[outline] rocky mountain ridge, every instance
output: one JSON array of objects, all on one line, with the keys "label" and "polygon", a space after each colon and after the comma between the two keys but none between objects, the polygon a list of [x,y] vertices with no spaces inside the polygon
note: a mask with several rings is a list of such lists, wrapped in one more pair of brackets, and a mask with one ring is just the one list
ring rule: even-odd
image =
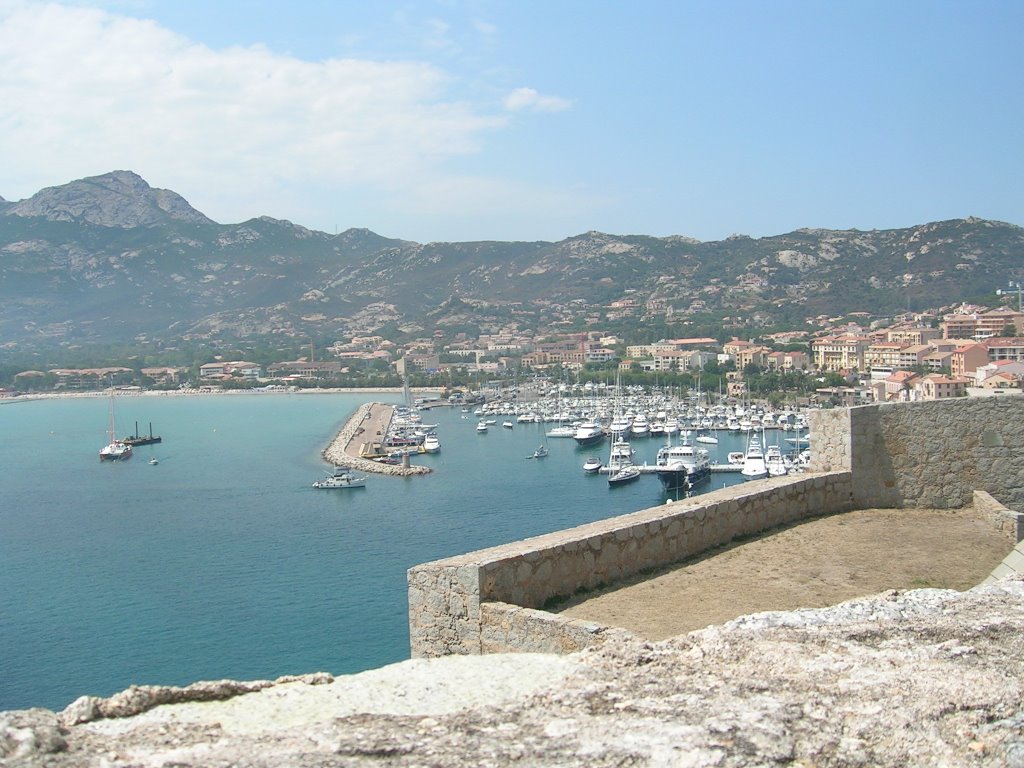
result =
[{"label": "rocky mountain ridge", "polygon": [[777,236],[701,242],[682,236],[662,238],[589,232],[557,242],[414,243],[354,228],[334,236],[266,216],[230,226],[213,222],[172,191],[154,189],[134,173],[119,171],[43,190],[24,201],[0,203],[0,337],[19,344],[184,337],[337,336],[391,326],[415,332],[514,321],[527,328],[562,327],[585,314],[600,316],[612,302],[627,301],[670,322],[737,317],[754,324],[802,323],[805,317],[861,310],[883,313],[954,303],[967,296],[989,294],[1009,280],[1024,280],[1024,230],[1012,224],[969,218],[877,231],[803,229]]}]

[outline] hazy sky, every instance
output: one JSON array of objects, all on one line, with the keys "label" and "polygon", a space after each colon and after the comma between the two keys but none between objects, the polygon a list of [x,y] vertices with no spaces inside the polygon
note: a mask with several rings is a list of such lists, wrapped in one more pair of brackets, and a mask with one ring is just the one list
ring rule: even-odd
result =
[{"label": "hazy sky", "polygon": [[136,171],[154,187],[172,189],[217,222],[232,224],[264,214],[328,232],[364,226],[386,236],[419,241],[558,240],[590,229],[619,234],[685,235],[711,241],[737,232],[757,237],[804,227],[882,229],[970,215],[1024,224],[1024,106],[1024,1],[820,0],[615,0],[290,0],[108,0],[62,3],[0,0],[0,196],[19,201],[46,187],[117,169]]}]

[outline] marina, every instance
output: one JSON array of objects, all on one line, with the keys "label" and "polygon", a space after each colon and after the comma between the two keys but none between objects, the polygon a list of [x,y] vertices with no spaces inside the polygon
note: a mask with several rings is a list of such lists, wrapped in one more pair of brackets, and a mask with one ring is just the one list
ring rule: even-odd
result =
[{"label": "marina", "polygon": [[[172,426],[174,440],[135,448],[137,459],[97,467],[95,446],[106,420],[107,402],[101,396],[0,404],[0,424],[9,438],[0,448],[5,473],[4,514],[0,516],[0,616],[0,646],[6,651],[0,709],[44,706],[61,709],[79,695],[107,695],[133,684],[183,685],[200,679],[262,679],[321,670],[343,675],[409,657],[406,572],[413,565],[664,504],[670,497],[648,471],[666,438],[634,439],[639,480],[610,490],[604,474],[587,474],[582,467],[591,455],[606,461],[610,443],[580,449],[573,440],[547,437],[555,422],[516,420],[516,427],[475,434],[478,417],[455,406],[419,411],[422,423],[435,424],[440,451],[409,455],[411,477],[401,465],[380,467],[358,490],[323,491],[310,486],[335,466],[323,453],[343,437],[352,453],[376,436],[378,419],[403,402],[400,394],[269,394],[118,398],[119,419]],[[719,472],[700,486],[701,493],[743,481],[738,472]],[[714,458],[744,448],[741,435],[720,433]],[[50,483],[53,464],[59,464],[67,483]],[[548,456],[527,461],[542,444]],[[367,409],[368,397],[381,404],[381,411]]]}]

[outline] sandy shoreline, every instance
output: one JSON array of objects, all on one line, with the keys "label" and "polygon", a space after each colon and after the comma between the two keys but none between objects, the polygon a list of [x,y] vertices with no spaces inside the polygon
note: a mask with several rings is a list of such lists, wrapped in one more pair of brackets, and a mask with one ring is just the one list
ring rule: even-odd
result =
[{"label": "sandy shoreline", "polygon": [[[266,390],[262,389],[212,390],[201,389],[179,390],[129,390],[115,389],[113,393],[120,397],[166,397],[270,395],[387,394],[402,393],[404,388],[398,387],[361,388],[323,388]],[[110,397],[111,389],[97,391],[30,393],[8,396],[0,396],[0,404],[7,403],[52,399]],[[415,388],[410,390],[420,394],[437,392],[436,388],[421,389]]]}]

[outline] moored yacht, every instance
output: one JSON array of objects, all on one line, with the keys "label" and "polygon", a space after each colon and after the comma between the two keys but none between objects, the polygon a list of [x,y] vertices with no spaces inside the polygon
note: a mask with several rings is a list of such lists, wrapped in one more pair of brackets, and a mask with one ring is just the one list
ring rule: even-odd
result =
[{"label": "moored yacht", "polygon": [[601,442],[604,438],[604,433],[600,424],[595,421],[585,421],[578,425],[575,433],[574,438],[579,446],[587,446],[594,445]]},{"label": "moored yacht", "polygon": [[656,458],[657,473],[665,491],[689,491],[698,484],[709,479],[711,474],[711,465],[708,450],[689,444],[684,437],[683,443],[675,445],[667,444],[659,449]]},{"label": "moored yacht", "polygon": [[757,479],[766,477],[768,474],[768,470],[765,460],[764,454],[761,447],[761,442],[756,432],[750,432],[741,473],[747,479]]}]

